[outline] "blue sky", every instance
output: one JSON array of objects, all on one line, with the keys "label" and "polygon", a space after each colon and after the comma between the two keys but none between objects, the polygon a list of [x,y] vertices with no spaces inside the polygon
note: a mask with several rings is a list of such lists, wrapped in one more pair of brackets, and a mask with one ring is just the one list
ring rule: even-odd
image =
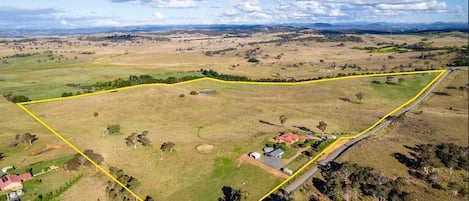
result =
[{"label": "blue sky", "polygon": [[190,24],[269,24],[292,23],[314,23],[318,22],[333,23],[360,22],[397,22],[416,23],[447,22],[467,22],[468,16],[468,0],[0,0],[0,27],[7,28],[68,28],[108,26]]}]

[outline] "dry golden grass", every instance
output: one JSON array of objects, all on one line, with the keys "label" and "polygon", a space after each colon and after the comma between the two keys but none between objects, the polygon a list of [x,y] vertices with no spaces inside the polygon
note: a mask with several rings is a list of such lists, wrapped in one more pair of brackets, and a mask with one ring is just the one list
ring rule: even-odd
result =
[{"label": "dry golden grass", "polygon": [[[138,192],[142,195],[150,194],[157,199],[171,200],[190,199],[196,200],[202,196],[215,199],[220,195],[221,185],[240,185],[232,182],[246,180],[246,171],[258,170],[255,166],[243,165],[239,170],[231,160],[246,152],[261,149],[264,140],[274,137],[278,132],[294,126],[306,126],[317,131],[315,126],[321,119],[328,123],[327,132],[346,132],[354,134],[369,126],[383,115],[404,102],[419,90],[432,76],[415,75],[406,77],[410,83],[413,79],[422,81],[409,89],[408,96],[399,96],[403,92],[399,85],[388,85],[389,90],[385,93],[378,92],[370,82],[370,78],[345,80],[296,86],[269,86],[263,85],[223,84],[210,81],[202,81],[171,87],[144,87],[99,95],[47,103],[28,105],[27,107],[79,148],[84,149],[91,148],[105,157],[105,166],[117,166],[140,180],[143,184]],[[261,171],[247,184],[243,185],[251,199],[255,199],[271,188],[278,180]],[[153,147],[140,147],[136,150],[124,145],[124,137],[132,132],[140,132],[149,130],[148,138],[153,142]],[[106,126],[117,123],[121,125],[124,135],[102,137],[102,133]],[[217,147],[212,154],[200,154],[193,148],[202,143],[210,143]],[[344,102],[338,99],[344,96],[354,100],[354,94],[359,91],[366,94],[362,104]],[[269,126],[259,123],[259,119],[277,123],[280,114],[286,115],[289,121],[283,126]],[[162,153],[159,149],[160,144],[169,141],[174,142],[176,151],[171,153]],[[229,161],[223,164],[228,170],[220,174],[236,174],[227,178],[213,176],[219,173],[219,161],[224,158]],[[188,95],[191,90],[199,91],[205,89],[217,90],[215,95],[202,95],[194,96]],[[206,185],[206,189],[194,192],[190,190],[201,185]],[[260,185],[256,182],[272,182],[270,186]],[[93,112],[99,112],[99,117],[93,117]],[[182,99],[178,94],[187,94]],[[193,193],[200,197],[191,198]],[[215,179],[219,183],[211,184]]]},{"label": "dry golden grass", "polygon": [[[411,146],[428,143],[432,144],[445,143],[453,143],[463,146],[468,146],[468,137],[467,98],[462,98],[462,92],[454,89],[446,89],[447,86],[462,86],[468,84],[468,77],[466,69],[450,74],[434,91],[447,92],[452,96],[442,96],[430,95],[421,105],[407,113],[407,118],[404,122],[377,134],[351,148],[338,159],[339,162],[347,161],[374,168],[380,171],[385,175],[394,178],[401,176],[409,178],[409,182],[412,183],[411,190],[421,195],[422,200],[459,200],[456,197],[450,196],[443,191],[434,190],[429,187],[420,180],[416,179],[411,179],[407,171],[408,168],[393,157],[392,153],[399,152],[408,155],[409,150],[404,147],[404,145]],[[447,110],[451,106],[459,111]],[[420,110],[424,112],[419,114]]]}]

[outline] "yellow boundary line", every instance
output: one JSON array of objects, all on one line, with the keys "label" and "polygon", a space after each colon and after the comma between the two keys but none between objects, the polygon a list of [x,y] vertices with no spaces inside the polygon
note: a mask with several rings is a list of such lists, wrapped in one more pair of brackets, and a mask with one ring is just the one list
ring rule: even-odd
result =
[{"label": "yellow boundary line", "polygon": [[318,80],[313,80],[298,82],[266,82],[244,81],[226,81],[213,78],[206,77],[187,81],[170,84],[163,83],[159,83],[143,84],[130,86],[119,88],[100,91],[78,95],[66,97],[52,98],[20,103],[20,104],[24,105],[40,103],[55,101],[72,99],[82,97],[94,95],[130,89],[141,87],[158,86],[174,86],[186,84],[196,82],[208,80],[228,84],[238,84],[261,85],[299,85],[315,83],[339,80],[356,78],[377,77],[389,76],[404,75],[418,74],[427,73],[433,73],[443,71],[441,70],[430,70],[426,71],[401,72],[391,73],[380,73],[376,74],[354,75],[341,77],[327,78],[322,79]]},{"label": "yellow boundary line", "polygon": [[105,169],[95,162],[60,134],[34,114],[25,107],[25,105],[41,103],[54,101],[65,100],[82,97],[130,89],[141,87],[154,86],[174,86],[207,80],[228,84],[238,84],[261,85],[299,85],[346,79],[359,78],[375,77],[416,74],[431,73],[441,73],[436,77],[427,85],[414,97],[389,113],[382,118],[370,127],[354,136],[341,137],[318,154],[299,169],[294,174],[263,196],[260,201],[264,199],[274,192],[301,172],[308,166],[315,161],[326,151],[341,139],[354,138],[359,136],[365,133],[383,121],[385,117],[392,114],[417,98],[437,80],[441,77],[446,70],[430,70],[428,71],[400,72],[394,73],[385,73],[347,76],[330,78],[318,80],[314,80],[299,82],[260,82],[238,81],[226,81],[213,78],[202,78],[171,84],[162,83],[144,84],[125,87],[101,91],[78,95],[76,96],[65,97],[46,99],[20,103],[16,104],[24,111],[34,119],[46,128],[75,151],[86,159],[98,169],[115,182],[126,190],[140,201],[144,201],[142,198],[124,185]]},{"label": "yellow boundary line", "polygon": [[305,169],[314,162],[334,145],[342,139],[352,139],[362,135],[372,129],[377,125],[384,121],[386,117],[391,115],[404,107],[416,99],[423,93],[435,82],[444,74],[446,70],[439,70],[433,72],[440,72],[437,76],[418,93],[415,96],[404,103],[384,116],[375,123],[368,128],[357,134],[353,136],[341,137],[339,137],[336,141],[332,143],[309,161],[301,167],[293,174],[287,179],[285,180],[274,188],[258,200],[262,201],[281,187],[291,180]]}]

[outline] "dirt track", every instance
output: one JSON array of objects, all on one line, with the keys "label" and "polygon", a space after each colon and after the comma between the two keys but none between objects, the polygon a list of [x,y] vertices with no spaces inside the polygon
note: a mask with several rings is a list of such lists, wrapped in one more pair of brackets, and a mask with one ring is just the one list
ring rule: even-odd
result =
[{"label": "dirt track", "polygon": [[260,161],[249,157],[247,154],[243,154],[236,160],[238,168],[242,163],[244,163],[245,162],[259,167],[263,169],[269,173],[275,176],[286,179],[287,178],[290,176],[282,172],[281,171],[266,165]]}]

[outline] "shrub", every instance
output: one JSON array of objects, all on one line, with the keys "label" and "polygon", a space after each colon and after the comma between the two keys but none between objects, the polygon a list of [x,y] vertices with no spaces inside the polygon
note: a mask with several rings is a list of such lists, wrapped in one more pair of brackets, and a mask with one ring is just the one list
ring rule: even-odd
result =
[{"label": "shrub", "polygon": [[13,103],[26,102],[32,101],[27,97],[22,95],[17,95],[19,96],[13,96],[13,98],[11,100]]},{"label": "shrub", "polygon": [[120,131],[121,128],[119,124],[114,124],[116,125],[108,125],[107,129],[110,135],[116,135],[121,134]]},{"label": "shrub", "polygon": [[61,97],[64,97],[73,96],[73,93],[71,92],[63,92],[61,95]]},{"label": "shrub", "polygon": [[258,59],[254,58],[250,58],[246,61],[249,62],[253,63],[257,63],[260,61]]}]

